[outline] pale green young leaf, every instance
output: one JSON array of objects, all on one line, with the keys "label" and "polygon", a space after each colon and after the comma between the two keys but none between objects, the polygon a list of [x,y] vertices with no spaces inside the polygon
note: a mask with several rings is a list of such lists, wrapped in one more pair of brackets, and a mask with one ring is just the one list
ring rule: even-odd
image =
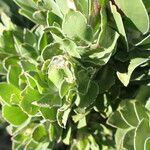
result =
[{"label": "pale green young leaf", "polygon": [[64,78],[62,77],[64,77],[64,73],[62,69],[56,68],[54,67],[56,66],[49,66],[48,77],[51,81],[51,83],[52,81],[54,85],[59,89],[60,86]]},{"label": "pale green young leaf", "polygon": [[67,132],[66,136],[63,140],[63,144],[64,143],[67,145],[69,145],[71,140],[71,131],[72,131],[70,126]]},{"label": "pale green young leaf", "polygon": [[7,30],[14,30],[15,29],[15,25],[11,22],[11,20],[6,14],[2,12],[1,15],[1,19],[3,23]]},{"label": "pale green young leaf", "polygon": [[[87,25],[87,21],[86,19],[80,12],[71,10],[66,14],[64,21],[63,19],[62,29],[63,31],[68,37],[73,38],[80,38],[84,40],[85,38],[86,40],[85,34],[86,36]],[[77,23],[74,23],[75,22]]]},{"label": "pale green young leaf", "polygon": [[[118,6],[125,14],[135,25],[143,34],[147,33],[149,29],[149,17],[145,7],[142,1],[143,0],[131,0],[133,1],[128,0],[124,1],[120,0],[115,0],[115,1]],[[139,19],[140,18],[142,19]]]},{"label": "pale green young leaf", "polygon": [[63,14],[67,14],[68,10],[69,12],[68,1],[66,0],[56,0],[56,2],[60,8]]}]

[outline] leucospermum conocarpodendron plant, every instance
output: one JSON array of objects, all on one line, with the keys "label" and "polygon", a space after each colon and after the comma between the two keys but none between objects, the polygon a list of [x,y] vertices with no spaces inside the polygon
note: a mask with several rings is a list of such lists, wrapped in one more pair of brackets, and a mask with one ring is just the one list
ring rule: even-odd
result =
[{"label": "leucospermum conocarpodendron plant", "polygon": [[13,24],[5,14],[1,12],[0,37],[0,73],[5,81],[0,84],[0,92],[2,108],[2,116],[9,124],[7,129],[12,138],[12,149],[17,150],[47,150],[51,149],[94,150],[109,150],[114,149],[123,150],[150,150],[150,144],[150,62],[150,32],[149,28],[150,0],[144,0],[68,0],[14,0],[16,4],[20,7],[20,13],[36,24],[32,29],[22,29]]}]

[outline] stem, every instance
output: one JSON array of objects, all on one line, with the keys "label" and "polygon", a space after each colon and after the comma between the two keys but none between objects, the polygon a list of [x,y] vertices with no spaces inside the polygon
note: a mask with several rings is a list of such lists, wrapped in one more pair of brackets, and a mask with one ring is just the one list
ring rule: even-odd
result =
[{"label": "stem", "polygon": [[90,22],[92,14],[92,4],[91,0],[88,0],[88,22],[90,25]]}]

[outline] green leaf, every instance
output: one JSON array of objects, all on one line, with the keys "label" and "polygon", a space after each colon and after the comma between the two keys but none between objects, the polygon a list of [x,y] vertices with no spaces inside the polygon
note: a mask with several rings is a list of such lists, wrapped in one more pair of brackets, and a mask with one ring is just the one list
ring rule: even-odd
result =
[{"label": "green leaf", "polygon": [[33,11],[29,11],[25,9],[21,9],[20,8],[19,13],[24,16],[30,20],[35,23],[37,23],[37,20],[33,18],[33,15],[34,11],[32,10]]},{"label": "green leaf", "polygon": [[[74,149],[78,149],[76,150],[83,149],[81,150],[86,149],[88,149],[86,150],[90,149],[90,143],[92,142],[89,141],[87,136],[85,137],[80,140],[76,140],[72,146],[71,148]],[[96,150],[97,150],[97,149],[96,148]]]},{"label": "green leaf", "polygon": [[127,73],[123,73],[117,72],[117,75],[119,79],[123,84],[124,86],[128,86],[131,76],[134,70],[139,66],[147,61],[147,59],[141,58],[136,58],[131,60],[129,65],[128,68],[128,72]]},{"label": "green leaf", "polygon": [[30,149],[28,150],[32,149],[36,149],[39,143],[37,143],[32,140],[28,143],[27,144],[25,147],[25,149]]},{"label": "green leaf", "polygon": [[79,0],[74,0],[74,2],[78,10],[79,10],[84,14],[86,15],[84,16],[88,16],[89,14],[89,9],[88,11],[89,7],[88,0],[83,0],[77,1]]},{"label": "green leaf", "polygon": [[135,129],[130,129],[132,130],[127,131],[124,137],[123,142],[123,147],[127,149],[134,149],[134,141]]},{"label": "green leaf", "polygon": [[53,56],[60,55],[62,52],[62,50],[60,50],[60,44],[56,43],[53,43],[48,45],[43,49],[42,54],[42,56],[44,60],[51,59],[52,59]]},{"label": "green leaf", "polygon": [[98,95],[99,89],[98,84],[92,81],[89,86],[88,91],[84,96],[84,94],[80,94],[79,92],[79,102],[75,103],[78,104],[76,105],[82,108],[86,108],[90,106],[92,104],[93,104],[96,99]]},{"label": "green leaf", "polygon": [[22,8],[26,10],[35,10],[37,7],[34,1],[32,0],[26,0],[28,1],[20,0],[14,0],[15,2],[16,3]]},{"label": "green leaf", "polygon": [[126,43],[127,49],[129,49],[128,42],[125,30],[121,15],[119,13],[117,10],[116,6],[114,5],[110,2],[110,5],[113,16],[118,30],[121,35],[122,35]]},{"label": "green leaf", "polygon": [[86,94],[89,88],[90,84],[91,81],[89,76],[87,72],[88,71],[82,70],[77,73],[77,78],[76,76],[77,80],[77,85],[78,83],[77,87],[78,91],[79,92],[83,94]]},{"label": "green leaf", "polygon": [[127,124],[131,126],[135,126],[136,127],[139,121],[138,119],[139,119],[136,113],[137,109],[136,111],[136,104],[132,103],[128,103],[126,102],[124,106],[124,103],[122,107],[124,108],[120,110],[121,113],[124,119],[127,123]]},{"label": "green leaf", "polygon": [[131,128],[129,127],[135,128],[137,127],[139,123],[143,118],[148,119],[148,116],[146,112],[146,108],[141,105],[142,104],[138,102],[133,100],[134,101],[129,101],[126,100],[122,101],[118,109],[118,110],[113,113],[112,114],[109,118],[107,122],[111,125],[117,128],[125,129],[127,128]]},{"label": "green leaf", "polygon": [[[149,0],[134,0],[130,2],[121,0],[28,0],[14,0],[20,8],[20,13],[32,22],[16,14],[18,8],[14,5],[12,0],[0,1],[0,15],[2,11],[0,22],[0,93],[2,115],[0,118],[1,127],[7,121],[9,126],[6,128],[12,138],[12,149],[19,150],[49,150],[54,149],[97,150],[101,149],[106,150],[118,149],[119,150],[138,150],[149,149],[150,145],[150,126],[150,110],[149,86],[150,76],[150,53],[149,22],[148,13],[150,13]],[[117,74],[119,78],[127,87],[124,87],[117,78]],[[10,17],[10,18],[3,14],[4,10]],[[6,3],[7,7],[3,7]]]},{"label": "green leaf", "polygon": [[145,144],[146,142],[145,147],[146,149],[150,149],[150,138],[147,138]]},{"label": "green leaf", "polygon": [[[65,37],[64,34],[62,31],[59,27],[56,27],[56,26],[50,26],[46,28],[46,27],[44,31],[48,32],[48,31],[51,32],[54,38],[55,39],[57,37],[61,39],[60,41]],[[54,36],[54,35],[56,35]],[[55,37],[55,36],[57,36]],[[57,42],[57,41],[56,42]]]},{"label": "green leaf", "polygon": [[48,130],[49,132],[49,137],[50,141],[56,141],[61,137],[62,133],[62,128],[60,126],[59,127],[57,123],[51,123]]},{"label": "green leaf", "polygon": [[0,38],[0,47],[4,49],[6,53],[15,54],[16,54],[15,48],[14,45],[14,41],[13,37],[14,35],[13,31],[6,31],[6,29],[3,33],[3,34]]},{"label": "green leaf", "polygon": [[55,23],[57,23],[61,25],[62,21],[62,19],[54,13],[52,12],[48,12],[47,15],[47,25],[50,26],[51,26]]},{"label": "green leaf", "polygon": [[51,108],[42,107],[40,108],[40,112],[41,112],[43,117],[45,117],[43,118],[51,121],[49,122],[53,122],[56,121],[56,117],[57,109],[56,107]]},{"label": "green leaf", "polygon": [[[7,73],[2,64],[1,62],[0,65],[0,75],[6,75],[6,73]],[[1,55],[1,54],[0,53],[0,55]]]},{"label": "green leaf", "polygon": [[53,90],[49,91],[49,93],[44,94],[41,98],[41,99],[35,102],[33,102],[33,104],[40,107],[45,107],[43,108],[47,107],[45,108],[54,107],[60,107],[62,104],[62,99],[60,97],[58,91],[57,93],[57,89],[56,91],[52,89]]},{"label": "green leaf", "polygon": [[100,45],[103,43],[103,42],[105,38],[105,33],[108,33],[106,32],[107,30],[106,31],[107,24],[108,20],[107,22],[107,16],[105,7],[103,7],[100,12],[101,20],[100,28],[101,28],[99,35],[98,34],[97,45],[101,44]]},{"label": "green leaf", "polygon": [[62,43],[62,47],[65,53],[66,51],[70,56],[78,58],[82,58],[81,57],[78,52],[77,49],[77,48],[76,44],[72,41],[68,39],[64,39]]},{"label": "green leaf", "polygon": [[27,79],[25,81],[27,84],[28,85],[34,89],[34,88],[37,89],[38,89],[39,93],[42,93],[43,89],[43,87],[41,86],[39,82],[40,82],[39,79],[40,81],[39,77],[40,78],[38,73],[33,71],[34,72],[30,72],[30,74],[29,74],[25,72],[23,72],[25,73],[21,75],[25,75],[23,76]]},{"label": "green leaf", "polygon": [[135,44],[136,46],[140,46],[140,47],[145,45],[149,45],[150,43],[150,35],[146,36],[144,39],[140,40],[141,41]]},{"label": "green leaf", "polygon": [[42,25],[46,25],[46,20],[45,22],[47,15],[46,17],[46,12],[42,10],[37,10],[39,11],[35,11],[32,16],[33,18],[36,22],[37,23]]},{"label": "green leaf", "polygon": [[69,105],[65,105],[65,104],[60,108],[58,109],[57,114],[57,121],[60,127],[65,128],[66,128],[67,120],[68,122],[69,115],[71,111],[71,108],[69,108]]},{"label": "green leaf", "polygon": [[136,98],[137,100],[145,104],[149,99],[150,97],[150,91],[149,93],[150,89],[150,86],[144,86],[144,85],[140,87],[137,93]]},{"label": "green leaf", "polygon": [[0,97],[3,99],[1,99],[4,103],[9,104],[11,104],[11,98],[13,94],[15,94],[19,96],[20,94],[20,90],[18,88],[11,84],[5,83],[0,83]]},{"label": "green leaf", "polygon": [[[145,7],[142,1],[143,0],[131,0],[133,1],[128,0],[124,1],[120,0],[115,0],[115,1],[118,6],[125,14],[135,25],[143,34],[147,33],[149,29],[149,17]],[[139,19],[140,18],[142,19]]]},{"label": "green leaf", "polygon": [[111,115],[107,121],[108,124],[112,126],[117,128],[124,129],[129,128],[129,126],[126,122],[122,117],[122,113],[121,115],[120,111],[116,111],[118,112],[115,112]]},{"label": "green leaf", "polygon": [[38,107],[32,104],[33,102],[37,101],[41,98],[41,94],[36,90],[28,86],[27,86],[24,91],[23,91],[21,95],[23,96],[21,97],[23,97],[20,105],[24,111],[28,114],[32,115],[36,115],[39,109]]},{"label": "green leaf", "polygon": [[145,119],[141,120],[141,121],[137,127],[135,132],[134,141],[134,149],[138,150],[145,149],[146,147],[146,145],[145,145],[148,138],[150,138],[150,129],[149,120]]},{"label": "green leaf", "polygon": [[35,33],[33,33],[29,30],[28,29],[24,29],[24,42],[29,44],[30,45],[34,47],[37,41],[36,40],[36,36],[33,34]]},{"label": "green leaf", "polygon": [[100,40],[98,41],[100,45],[100,47],[98,47],[94,50],[96,51],[90,51],[92,52],[89,56],[88,60],[86,61],[92,62],[96,65],[105,65],[109,60],[111,56],[115,53],[116,49],[117,41],[119,37],[119,34],[115,31],[112,29],[108,27],[106,31],[105,30],[100,33],[101,34],[100,36]]},{"label": "green leaf", "polygon": [[47,140],[48,140],[48,133],[44,125],[43,124],[39,124],[34,130],[32,136],[33,140],[37,142],[43,142]]},{"label": "green leaf", "polygon": [[46,33],[42,33],[42,34],[39,39],[38,42],[38,49],[40,52],[47,46],[48,42],[47,34]]},{"label": "green leaf", "polygon": [[49,10],[50,10],[54,13],[61,18],[63,18],[63,16],[57,4],[55,4],[57,3],[52,0],[44,0],[44,5],[48,11]]},{"label": "green leaf", "polygon": [[112,85],[116,84],[115,83],[115,81],[114,70],[111,68],[113,67],[108,65],[106,66],[99,71],[97,76],[99,87],[99,93],[104,93],[105,91],[110,89]]},{"label": "green leaf", "polygon": [[20,53],[22,56],[23,57],[29,57],[30,59],[34,58],[32,59],[37,58],[37,53],[35,49],[31,46],[28,44],[22,44],[20,48]]},{"label": "green leaf", "polygon": [[11,57],[6,57],[3,62],[3,65],[6,70],[8,70],[9,66],[14,65],[18,65],[18,60],[19,60],[18,56],[9,56]]},{"label": "green leaf", "polygon": [[72,86],[72,85],[65,80],[61,83],[61,85],[59,90],[59,94],[62,99],[69,91]]},{"label": "green leaf", "polygon": [[127,128],[126,130],[118,128],[115,134],[115,139],[117,150],[123,149],[124,150],[123,147],[123,140],[125,135],[128,130]]},{"label": "green leaf", "polygon": [[21,59],[20,64],[23,70],[27,72],[30,71],[36,71],[36,65],[38,65],[28,60],[22,60]]},{"label": "green leaf", "polygon": [[21,73],[21,68],[18,66],[10,66],[8,71],[7,78],[7,82],[14,85],[14,86],[19,87],[19,77]]},{"label": "green leaf", "polygon": [[4,105],[6,106],[3,106],[2,110],[2,114],[3,116],[6,120],[7,121],[11,124],[15,126],[18,126],[24,124],[22,123],[26,123],[25,122],[28,118],[28,116],[19,108],[21,107],[15,106],[10,106]]}]

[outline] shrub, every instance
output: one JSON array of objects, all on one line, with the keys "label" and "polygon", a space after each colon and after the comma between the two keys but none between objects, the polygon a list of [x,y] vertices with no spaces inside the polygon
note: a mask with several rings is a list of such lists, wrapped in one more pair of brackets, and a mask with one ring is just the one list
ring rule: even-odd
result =
[{"label": "shrub", "polygon": [[73,0],[14,0],[20,8],[20,13],[32,21],[35,25],[32,29],[22,28],[15,25],[6,14],[1,13],[0,50],[0,72],[3,77],[3,82],[0,83],[0,92],[2,108],[2,116],[9,124],[7,129],[12,138],[12,149],[19,150],[24,149],[29,150],[60,149],[65,149],[82,150],[87,149],[99,150],[114,149],[141,150],[150,148],[150,118],[150,86],[150,43],[149,24],[150,2],[145,0],[137,0],[127,1],[117,0],[113,1],[101,0]]}]

